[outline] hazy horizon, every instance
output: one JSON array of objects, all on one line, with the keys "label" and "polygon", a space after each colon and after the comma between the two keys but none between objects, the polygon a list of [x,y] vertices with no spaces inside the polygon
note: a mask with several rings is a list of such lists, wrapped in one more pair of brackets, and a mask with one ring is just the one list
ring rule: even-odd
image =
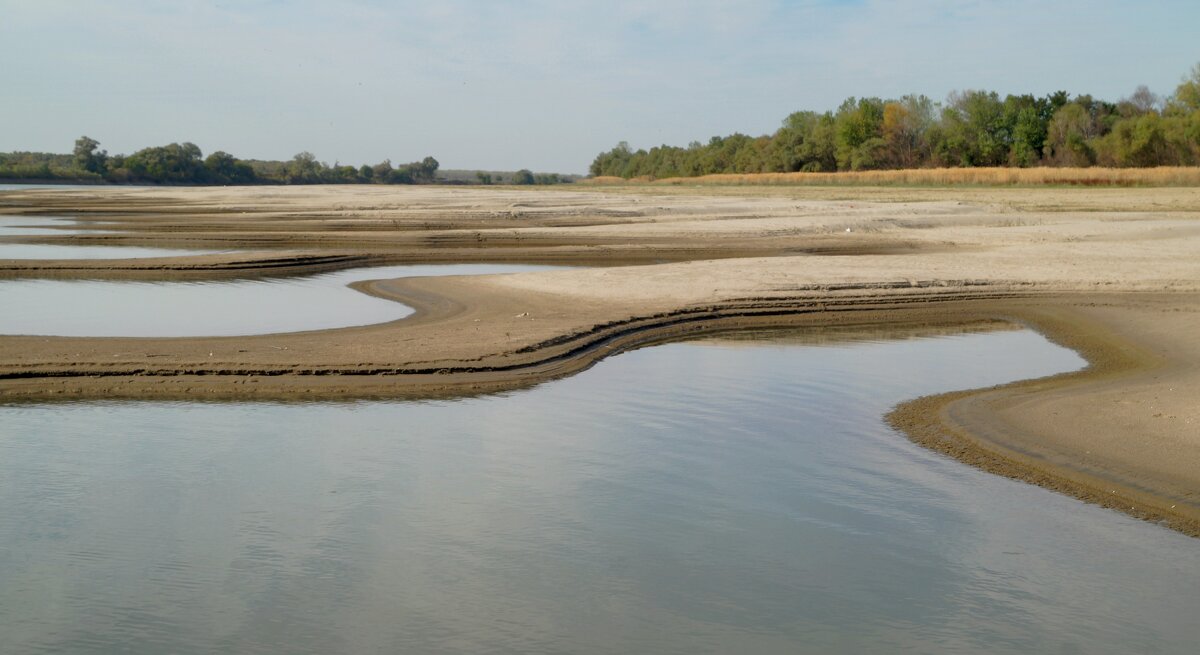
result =
[{"label": "hazy horizon", "polygon": [[1200,6],[1183,2],[1136,3],[927,2],[825,1],[684,2],[526,3],[514,8],[470,0],[406,6],[370,0],[336,3],[254,0],[237,3],[127,1],[117,5],[46,0],[36,3],[1,0],[0,52],[10,64],[0,111],[5,130],[0,150],[69,152],[75,138],[86,133],[112,154],[183,140],[248,159],[288,159],[303,149],[330,163],[406,162],[432,155],[447,169],[533,170],[583,174],[594,156],[623,140],[636,147],[678,145],[729,133],[770,134],[792,110],[833,110],[845,97],[924,94],[940,102],[953,90],[976,89],[1043,95],[1060,89],[1116,101],[1142,84],[1167,96],[1200,57],[1193,26],[1200,24]]}]

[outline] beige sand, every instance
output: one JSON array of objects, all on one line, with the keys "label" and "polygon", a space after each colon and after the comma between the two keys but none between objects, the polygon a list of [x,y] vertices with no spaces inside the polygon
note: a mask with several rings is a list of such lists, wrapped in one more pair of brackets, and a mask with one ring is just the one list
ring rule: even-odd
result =
[{"label": "beige sand", "polygon": [[608,353],[686,334],[758,325],[967,325],[999,318],[1024,323],[1085,354],[1093,365],[1084,373],[914,401],[899,407],[889,419],[917,440],[990,470],[1026,479],[1200,535],[1200,189],[651,188],[576,190],[452,188],[312,187],[229,189],[101,189],[1,193],[0,213],[75,214],[112,233],[8,238],[21,241],[243,248],[249,252],[141,261],[0,261],[0,277],[62,276],[170,279],[295,273],[373,263],[423,261],[516,261],[643,265],[467,278],[411,279],[360,284],[363,291],[413,304],[418,314],[395,323],[321,332],[208,339],[80,339],[0,336],[0,399],[96,397],[304,397],[425,395],[511,388],[578,371]]}]

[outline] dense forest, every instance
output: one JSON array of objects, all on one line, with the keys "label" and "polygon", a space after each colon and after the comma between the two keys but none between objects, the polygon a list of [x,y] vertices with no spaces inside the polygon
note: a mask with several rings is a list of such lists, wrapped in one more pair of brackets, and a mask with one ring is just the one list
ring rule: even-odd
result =
[{"label": "dense forest", "polygon": [[1200,67],[1198,63],[1170,97],[1159,97],[1144,86],[1116,103],[1061,91],[1044,96],[1010,95],[1003,98],[991,91],[953,92],[944,103],[935,103],[925,96],[909,95],[899,99],[849,98],[834,112],[800,111],[789,115],[775,134],[753,137],[741,134],[711,138],[706,145],[696,141],[686,147],[664,146],[634,151],[625,142],[595,158],[589,169],[592,176],[669,178],[722,173],[757,173],[811,171],[845,171],[941,167],[1107,166],[1112,167],[1190,166],[1200,164]]},{"label": "dense forest", "polygon": [[[459,172],[447,179],[438,178],[439,163],[434,157],[426,157],[421,161],[393,166],[389,159],[373,165],[354,166],[319,162],[311,153],[301,152],[288,161],[242,160],[220,150],[204,157],[198,145],[186,142],[142,149],[130,155],[109,155],[95,139],[84,136],[76,140],[72,155],[28,152],[0,153],[0,179],[31,181],[136,184],[236,185],[251,184],[395,184],[462,183],[485,184],[504,183],[506,174],[497,172],[480,172],[467,179]],[[555,184],[573,181],[572,177],[553,174],[534,174],[526,168],[506,175],[510,184]]]}]

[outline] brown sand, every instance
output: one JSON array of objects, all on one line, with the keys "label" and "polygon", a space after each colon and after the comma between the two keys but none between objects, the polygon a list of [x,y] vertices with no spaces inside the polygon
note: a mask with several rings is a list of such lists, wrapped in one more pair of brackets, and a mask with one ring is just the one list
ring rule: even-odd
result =
[{"label": "brown sand", "polygon": [[394,323],[337,330],[230,338],[146,339],[0,336],[0,399],[23,400],[89,397],[259,398],[408,396],[488,391],[527,385],[580,370],[610,353],[688,334],[756,326],[970,325],[1001,319],[1027,324],[1085,355],[1092,365],[1083,373],[920,399],[899,406],[888,419],[918,441],[995,472],[1025,479],[1200,535],[1200,195],[1196,188],[1146,189],[698,189],[509,190],[470,188],[308,187],[304,188],[130,189],[0,192],[0,213],[79,216],[109,233],[44,237],[6,237],[6,241],[239,248],[247,252],[151,260],[38,262],[0,259],[0,277],[208,278],[311,272],[373,263],[511,261],[646,265],[464,278],[425,278],[362,283],[359,289],[417,307],[416,315]]}]

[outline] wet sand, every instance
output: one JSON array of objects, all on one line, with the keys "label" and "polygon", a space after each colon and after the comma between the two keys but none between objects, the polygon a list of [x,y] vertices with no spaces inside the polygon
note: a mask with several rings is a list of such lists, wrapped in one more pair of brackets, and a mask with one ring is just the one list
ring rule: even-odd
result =
[{"label": "wet sand", "polygon": [[335,330],[246,337],[167,339],[0,337],[0,399],[15,401],[88,398],[326,398],[419,396],[504,390],[572,373],[613,352],[707,331],[767,326],[968,326],[1002,319],[1030,326],[1085,355],[1092,366],[1080,373],[911,401],[898,407],[888,419],[917,441],[981,467],[1075,495],[1200,535],[1200,244],[1200,189],[629,188],[529,190],[470,188],[305,187],[301,188],[98,189],[0,192],[0,214],[67,215],[106,232],[5,238],[24,243],[190,247],[241,252],[148,260],[0,260],[0,278],[210,279],[303,273],[381,263],[493,261],[629,266],[463,278],[416,278],[358,283],[360,290],[413,305],[417,314],[393,323]]}]

